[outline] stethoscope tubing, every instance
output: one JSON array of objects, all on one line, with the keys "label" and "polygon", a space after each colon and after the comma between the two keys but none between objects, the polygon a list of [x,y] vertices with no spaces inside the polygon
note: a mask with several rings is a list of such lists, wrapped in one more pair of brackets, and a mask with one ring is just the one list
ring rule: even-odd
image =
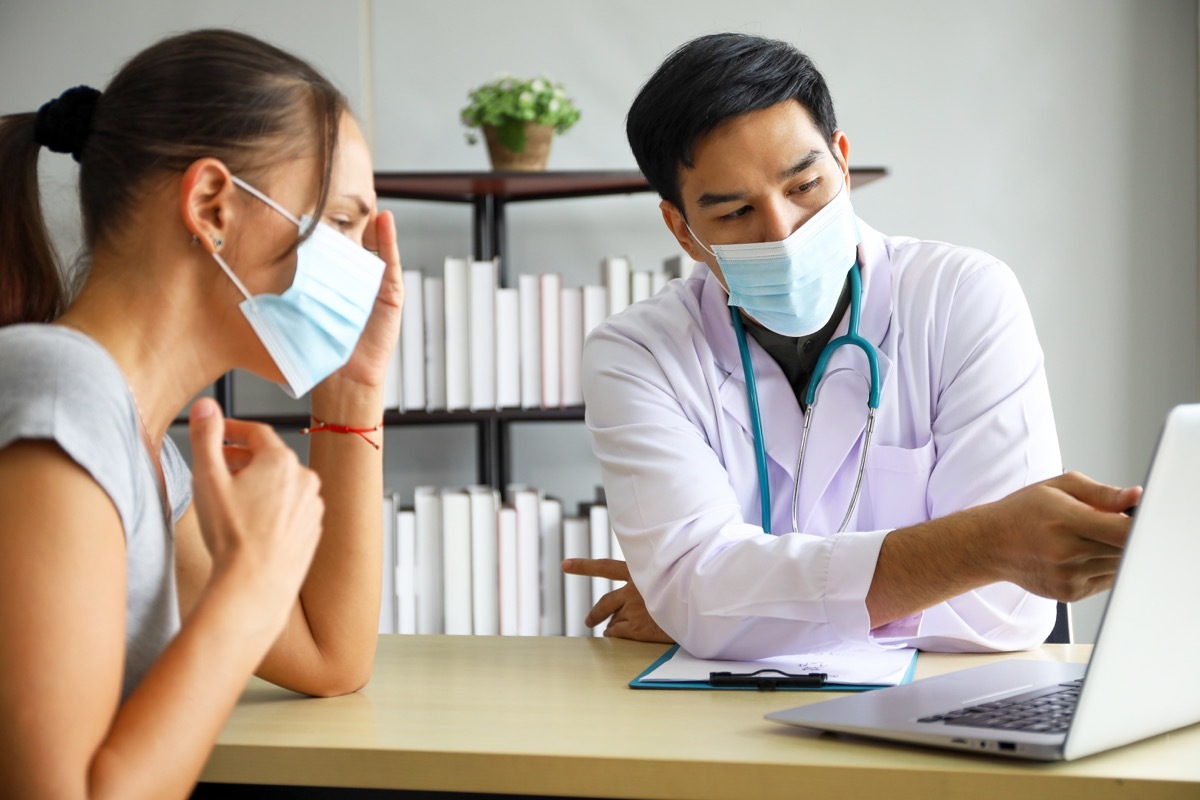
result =
[{"label": "stethoscope tubing", "polygon": [[[861,307],[861,276],[857,260],[849,272],[851,290],[850,317],[847,334],[828,343],[821,353],[809,382],[806,398],[806,411],[792,495],[792,518],[793,532],[798,531],[798,506],[799,484],[806,452],[811,421],[815,413],[818,386],[832,353],[839,347],[846,345],[859,347],[867,358],[870,374],[867,421],[855,484],[850,502],[838,532],[843,532],[848,525],[858,501],[880,396],[878,357],[873,345],[859,334],[859,326]],[[730,307],[731,317],[743,367],[754,442],[760,493],[762,525],[764,532],[771,533],[771,509],[766,454],[757,391],[748,343],[738,307]]]}]

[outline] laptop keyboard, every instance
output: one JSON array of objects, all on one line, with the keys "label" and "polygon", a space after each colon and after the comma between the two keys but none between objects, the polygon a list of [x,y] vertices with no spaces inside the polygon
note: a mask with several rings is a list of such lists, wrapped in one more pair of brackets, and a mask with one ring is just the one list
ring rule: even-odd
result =
[{"label": "laptop keyboard", "polygon": [[1008,699],[971,706],[919,719],[922,723],[943,723],[961,726],[1046,733],[1060,733],[1066,730],[1076,707],[1082,679],[1079,679]]}]

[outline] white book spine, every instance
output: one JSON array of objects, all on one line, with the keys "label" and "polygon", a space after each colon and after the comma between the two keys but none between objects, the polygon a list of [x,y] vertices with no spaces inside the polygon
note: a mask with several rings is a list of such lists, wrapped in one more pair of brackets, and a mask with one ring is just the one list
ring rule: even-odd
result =
[{"label": "white book spine", "polygon": [[402,407],[402,340],[398,338],[390,354],[384,384],[384,410],[396,410]]},{"label": "white book spine", "polygon": [[[589,522],[591,559],[611,558],[611,534],[608,515],[606,506],[596,504],[589,507]],[[592,605],[598,603],[603,596],[613,589],[613,580],[605,578],[592,577]],[[603,625],[597,625],[593,632],[594,636],[603,636]]]},{"label": "white book spine", "polygon": [[397,615],[397,633],[406,634],[413,634],[417,632],[416,590],[416,526],[415,511],[411,509],[400,509],[396,516],[397,546],[397,566],[395,572]]},{"label": "white book spine", "polygon": [[522,275],[518,277],[520,342],[521,406],[525,408],[538,408],[542,401],[541,327],[540,290],[540,280],[537,274]]},{"label": "white book spine", "polygon": [[501,635],[509,636],[518,635],[518,602],[519,583],[517,546],[518,528],[517,510],[509,505],[498,509],[498,524],[499,600],[499,631]]},{"label": "white book spine", "polygon": [[577,288],[563,288],[560,293],[561,402],[564,407],[578,406],[583,404],[581,373],[583,338],[583,303],[582,290]]},{"label": "white book spine", "polygon": [[610,256],[605,259],[603,264],[604,282],[608,292],[609,308],[608,312],[610,316],[624,310],[631,303],[630,296],[631,290],[630,277],[631,269],[629,259],[625,257],[615,256]]},{"label": "white book spine", "polygon": [[443,550],[440,499],[436,487],[422,486],[414,490],[414,506],[417,529],[416,553],[417,573],[416,580],[417,632],[423,634],[439,634],[444,632],[444,595],[442,583],[443,569]]},{"label": "white book spine", "polygon": [[423,410],[426,406],[426,388],[425,333],[422,272],[418,270],[403,270],[404,296],[401,341],[403,351],[402,360],[402,374],[403,410]]},{"label": "white book spine", "polygon": [[542,273],[540,278],[542,392],[542,408],[560,408],[562,404],[561,383],[561,346],[560,333],[561,275],[554,273]]},{"label": "white book spine", "polygon": [[469,277],[469,316],[470,406],[472,410],[496,409],[496,368],[495,353],[496,323],[495,318],[498,265],[496,261],[472,261]]},{"label": "white book spine", "polygon": [[470,307],[469,296],[468,263],[464,259],[446,258],[444,266],[444,314],[446,370],[446,407],[450,410],[466,410],[470,404],[470,329],[468,317]]},{"label": "white book spine", "polygon": [[496,294],[496,328],[495,347],[496,381],[496,407],[501,408],[521,407],[520,341],[519,288],[498,288]]},{"label": "white book spine", "polygon": [[[591,579],[586,576],[574,575],[563,575],[564,601],[564,628],[567,636],[590,636],[591,632],[584,622],[592,604]],[[571,516],[563,518],[563,550],[564,558],[590,558],[590,532],[589,519],[582,517]]]},{"label": "white book spine", "polygon": [[470,500],[466,492],[449,490],[444,490],[441,495],[443,546],[443,581],[445,634],[472,634],[471,527]]},{"label": "white book spine", "polygon": [[499,585],[497,496],[495,491],[489,487],[478,486],[470,488],[472,602],[473,606],[472,621],[474,634],[479,635],[497,635],[499,631]]},{"label": "white book spine", "polygon": [[382,498],[382,574],[381,597],[378,632],[384,634],[397,633],[396,594],[396,585],[395,581],[397,564],[396,499],[394,495],[389,493]]},{"label": "white book spine", "polygon": [[428,276],[424,278],[423,287],[425,333],[426,393],[426,407],[430,410],[446,409],[446,374],[444,308],[445,299],[443,277]]},{"label": "white book spine", "polygon": [[540,570],[539,551],[540,529],[540,495],[535,489],[519,488],[512,492],[511,498],[517,514],[517,582],[518,590],[517,611],[518,635],[538,635],[540,626]]},{"label": "white book spine", "polygon": [[607,289],[602,286],[584,286],[583,291],[583,334],[585,339],[608,316],[608,296]]},{"label": "white book spine", "polygon": [[561,563],[563,559],[563,511],[561,501],[547,497],[540,502],[541,556],[541,616],[540,635],[564,635],[564,605]]},{"label": "white book spine", "polygon": [[638,270],[632,273],[631,278],[631,291],[630,298],[632,304],[650,298],[652,282],[650,271]]}]

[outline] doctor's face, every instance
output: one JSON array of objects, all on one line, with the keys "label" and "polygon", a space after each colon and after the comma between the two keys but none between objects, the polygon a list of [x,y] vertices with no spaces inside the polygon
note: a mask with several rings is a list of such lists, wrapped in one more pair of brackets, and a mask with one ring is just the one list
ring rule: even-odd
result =
[{"label": "doctor's face", "polygon": [[753,111],[728,120],[694,143],[692,169],[680,167],[680,194],[683,210],[664,200],[660,205],[664,220],[686,252],[695,260],[706,262],[724,286],[728,288],[714,257],[697,244],[687,227],[706,245],[774,242],[786,239],[836,195],[842,186],[849,187],[848,140],[842,131],[835,132],[833,152],[805,109],[798,102],[789,100],[762,110]]}]

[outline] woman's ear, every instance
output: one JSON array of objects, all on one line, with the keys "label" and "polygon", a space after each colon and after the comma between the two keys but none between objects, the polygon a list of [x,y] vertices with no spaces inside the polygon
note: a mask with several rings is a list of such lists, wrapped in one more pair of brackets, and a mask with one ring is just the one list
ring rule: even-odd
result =
[{"label": "woman's ear", "polygon": [[235,215],[233,198],[237,191],[230,172],[223,162],[213,158],[204,158],[193,162],[185,172],[180,184],[181,217],[189,233],[202,243],[209,252],[219,251],[228,237],[230,223]]}]

